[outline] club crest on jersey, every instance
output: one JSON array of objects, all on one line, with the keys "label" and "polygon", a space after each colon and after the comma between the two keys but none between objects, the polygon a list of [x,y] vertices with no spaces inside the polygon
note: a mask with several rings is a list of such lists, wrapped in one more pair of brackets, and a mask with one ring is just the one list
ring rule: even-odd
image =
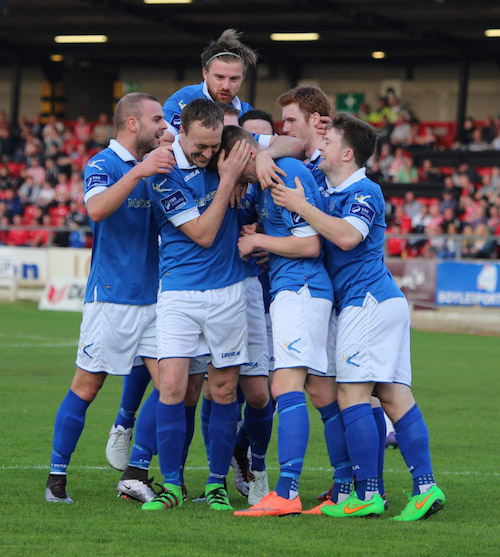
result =
[{"label": "club crest on jersey", "polygon": [[293,225],[295,226],[306,223],[306,222],[299,214],[292,212],[290,214],[292,222]]},{"label": "club crest on jersey", "polygon": [[369,225],[373,222],[375,215],[375,211],[367,205],[363,205],[358,203],[351,203],[349,208],[348,215],[352,215],[357,217],[364,221]]},{"label": "club crest on jersey", "polygon": [[92,160],[87,164],[88,168],[97,168],[97,169],[102,171],[103,169],[96,163],[105,162],[105,159],[98,159],[96,160]]},{"label": "club crest on jersey", "polygon": [[152,188],[153,190],[158,192],[159,193],[163,193],[167,192],[172,191],[171,188],[162,188],[161,186],[167,182],[168,178],[164,178],[162,181],[157,184],[152,184]]},{"label": "club crest on jersey", "polygon": [[175,128],[178,130],[180,128],[181,122],[181,118],[179,114],[174,114],[171,119],[169,123]]},{"label": "club crest on jersey", "polygon": [[86,178],[85,183],[86,191],[96,186],[107,186],[109,183],[109,176],[105,174],[92,174]]},{"label": "club crest on jersey", "polygon": [[179,190],[177,190],[160,200],[163,208],[166,213],[176,210],[181,209],[187,202],[185,195]]},{"label": "club crest on jersey", "polygon": [[355,195],[355,199],[358,203],[369,206],[368,205],[368,202],[367,204],[366,199],[368,199],[372,197],[371,195],[363,195],[359,193],[356,193]]}]

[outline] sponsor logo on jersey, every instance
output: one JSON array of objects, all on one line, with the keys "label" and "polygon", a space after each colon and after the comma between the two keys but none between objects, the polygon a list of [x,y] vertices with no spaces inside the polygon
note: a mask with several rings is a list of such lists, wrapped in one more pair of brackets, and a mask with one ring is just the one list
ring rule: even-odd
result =
[{"label": "sponsor logo on jersey", "polygon": [[164,193],[167,192],[172,191],[171,188],[162,188],[161,186],[167,182],[168,178],[164,178],[162,181],[157,184],[152,184],[152,189],[160,193]]},{"label": "sponsor logo on jersey", "polygon": [[208,193],[203,197],[195,200],[196,204],[199,208],[201,208],[209,204],[214,197],[216,192],[216,190],[213,191]]},{"label": "sponsor logo on jersey", "polygon": [[85,186],[87,190],[88,190],[96,186],[107,186],[109,183],[109,176],[105,174],[92,174],[86,178],[85,182]]},{"label": "sponsor logo on jersey", "polygon": [[97,169],[102,171],[104,169],[97,164],[98,163],[105,162],[105,159],[98,159],[96,160],[92,160],[87,164],[88,168],[97,168]]},{"label": "sponsor logo on jersey", "polygon": [[200,170],[198,169],[196,169],[194,170],[185,176],[184,177],[184,181],[187,182],[193,178],[194,177],[200,174]]},{"label": "sponsor logo on jersey", "polygon": [[349,208],[348,215],[353,215],[359,218],[364,221],[369,225],[373,222],[375,216],[375,212],[372,208],[367,205],[363,205],[358,203],[352,203]]},{"label": "sponsor logo on jersey", "polygon": [[146,209],[151,207],[151,200],[147,199],[137,198],[128,198],[127,201],[127,206],[128,208],[137,209]]},{"label": "sponsor logo on jersey", "polygon": [[169,123],[176,129],[179,130],[180,128],[181,122],[181,118],[179,114],[174,114],[171,119]]},{"label": "sponsor logo on jersey", "polygon": [[294,212],[291,212],[290,214],[292,222],[293,225],[296,226],[301,224],[305,224],[306,222],[300,215]]},{"label": "sponsor logo on jersey", "polygon": [[240,351],[234,351],[232,352],[222,353],[221,356],[222,358],[235,357],[240,355]]},{"label": "sponsor logo on jersey", "polygon": [[166,213],[172,211],[181,209],[187,202],[185,195],[179,190],[177,190],[165,197],[160,200],[163,208]]}]

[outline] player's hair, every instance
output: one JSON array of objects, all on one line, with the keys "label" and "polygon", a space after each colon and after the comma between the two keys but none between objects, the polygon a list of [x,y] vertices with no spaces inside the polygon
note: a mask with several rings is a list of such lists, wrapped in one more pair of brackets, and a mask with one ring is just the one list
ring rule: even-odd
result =
[{"label": "player's hair", "polygon": [[116,108],[114,116],[114,125],[118,131],[122,129],[126,126],[127,119],[132,116],[138,119],[141,118],[143,111],[143,103],[147,100],[156,102],[160,104],[158,99],[154,96],[146,93],[138,92],[133,92],[122,97],[119,101]]},{"label": "player's hair", "polygon": [[224,150],[227,156],[237,141],[244,140],[248,142],[253,149],[258,149],[258,144],[254,137],[251,133],[244,129],[238,126],[225,126],[223,131],[221,143],[221,151]]},{"label": "player's hair", "polygon": [[275,129],[274,122],[273,118],[271,114],[262,110],[255,109],[248,111],[240,116],[239,121],[240,126],[243,126],[244,123],[249,120],[263,120],[268,122],[271,126],[273,135],[275,133]]},{"label": "player's hair", "polygon": [[368,123],[361,120],[347,113],[337,113],[332,121],[332,128],[342,134],[342,144],[354,150],[354,161],[359,168],[363,167],[374,152],[376,146],[377,136],[377,132],[375,128]]},{"label": "player's hair", "polygon": [[212,41],[203,51],[201,55],[201,60],[202,68],[208,69],[210,62],[214,59],[219,59],[225,62],[233,62],[236,60],[242,61],[245,72],[249,66],[255,66],[257,61],[257,55],[255,51],[241,42],[240,39],[241,33],[233,29],[226,29],[216,41]]},{"label": "player's hair", "polygon": [[225,116],[234,116],[239,117],[239,110],[231,104],[219,102],[214,102],[214,104],[220,108]]},{"label": "player's hair", "polygon": [[181,113],[181,122],[184,132],[188,134],[189,127],[194,121],[199,121],[201,126],[210,129],[215,129],[224,122],[224,115],[221,109],[213,102],[203,98],[199,98],[191,101],[184,107]]},{"label": "player's hair", "polygon": [[296,103],[303,114],[307,117],[316,112],[320,114],[320,116],[329,116],[331,108],[329,100],[327,96],[319,87],[313,86],[300,86],[292,89],[280,96],[277,101],[280,106],[284,107],[292,103]]}]

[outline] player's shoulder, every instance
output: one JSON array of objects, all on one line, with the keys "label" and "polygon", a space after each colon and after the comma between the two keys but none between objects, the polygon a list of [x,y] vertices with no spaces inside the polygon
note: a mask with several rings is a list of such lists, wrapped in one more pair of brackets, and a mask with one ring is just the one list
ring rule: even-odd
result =
[{"label": "player's shoulder", "polygon": [[241,101],[240,99],[241,107],[241,111],[240,109],[241,114],[243,114],[253,109],[252,105],[244,101]]},{"label": "player's shoulder", "polygon": [[203,97],[203,88],[202,84],[195,84],[186,86],[180,89],[171,95],[166,101],[163,108],[172,107],[175,105],[181,110],[193,99]]}]

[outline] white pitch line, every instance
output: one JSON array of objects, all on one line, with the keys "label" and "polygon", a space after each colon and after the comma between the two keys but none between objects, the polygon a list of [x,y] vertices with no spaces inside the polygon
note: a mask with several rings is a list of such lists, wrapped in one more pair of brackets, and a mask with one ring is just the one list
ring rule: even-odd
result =
[{"label": "white pitch line", "polygon": [[31,344],[22,343],[0,344],[0,349],[27,348],[49,348],[70,347],[74,347],[78,345],[78,341],[60,341],[62,342],[42,343],[37,344],[35,343],[29,343]]},{"label": "white pitch line", "polygon": [[[437,475],[458,476],[477,476],[481,477],[488,476],[500,476],[500,472],[485,473],[469,471],[443,471],[439,470]],[[48,470],[49,466],[47,465],[38,465],[24,466],[14,465],[12,466],[0,465],[0,470]],[[70,465],[70,470],[89,471],[95,470],[100,471],[104,471],[117,472],[108,466],[74,466]],[[303,472],[333,472],[332,468],[318,467],[304,467]],[[206,471],[209,469],[205,466],[187,466],[184,470],[191,471]],[[408,472],[403,470],[385,469],[383,473],[407,474]],[[267,470],[272,471],[279,471],[279,467],[269,467],[268,465]]]}]

